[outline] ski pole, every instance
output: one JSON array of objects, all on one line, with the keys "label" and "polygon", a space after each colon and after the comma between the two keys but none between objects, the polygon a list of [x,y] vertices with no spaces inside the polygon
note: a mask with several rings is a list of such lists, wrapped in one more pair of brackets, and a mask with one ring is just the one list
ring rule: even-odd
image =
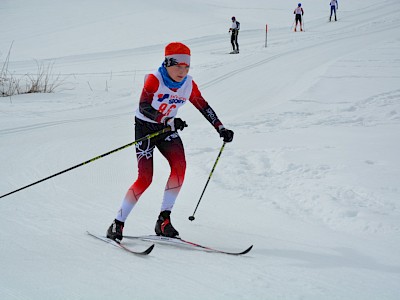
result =
[{"label": "ski pole", "polygon": [[205,186],[200,197],[193,213],[192,216],[189,216],[188,220],[192,221],[195,219],[194,215],[198,207],[203,196],[207,186],[210,180],[216,166],[223,150],[225,146],[226,142],[224,142],[220,150],[216,160],[211,171]]},{"label": "ski pole", "polygon": [[2,198],[17,192],[34,185],[49,179],[77,168],[94,161],[121,150],[136,144],[147,139],[150,139],[155,137],[163,133],[170,131],[171,129],[170,127],[166,127],[166,128],[143,137],[123,146],[98,156],[86,161],[74,166],[47,177],[35,182],[8,193],[1,196],[0,197],[1,198]]}]

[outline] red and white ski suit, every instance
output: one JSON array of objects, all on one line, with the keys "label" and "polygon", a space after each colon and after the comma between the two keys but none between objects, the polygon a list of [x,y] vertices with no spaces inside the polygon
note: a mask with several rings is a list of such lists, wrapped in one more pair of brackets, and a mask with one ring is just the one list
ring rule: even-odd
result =
[{"label": "red and white ski suit", "polygon": [[[135,138],[138,139],[165,128],[164,121],[166,117],[175,117],[180,107],[189,102],[195,106],[214,127],[217,131],[223,126],[214,111],[203,97],[192,77],[188,75],[186,80],[180,88],[172,90],[165,85],[159,71],[147,76],[140,99],[139,106],[136,112],[135,119]],[[163,199],[161,206],[161,211],[167,210],[171,211],[173,207],[184,180],[186,167],[184,148],[178,132],[167,132],[149,140],[142,141],[136,145],[136,153],[138,165],[138,176],[136,180],[128,190],[116,218],[118,220],[124,222],[131,211],[145,190],[150,186],[153,176],[153,154],[155,146],[169,162],[171,171],[165,187]]]}]

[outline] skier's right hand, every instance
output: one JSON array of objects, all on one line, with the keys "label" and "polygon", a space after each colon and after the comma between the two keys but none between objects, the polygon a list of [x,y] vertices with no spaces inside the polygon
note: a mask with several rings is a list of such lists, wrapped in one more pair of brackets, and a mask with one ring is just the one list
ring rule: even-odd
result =
[{"label": "skier's right hand", "polygon": [[164,124],[166,126],[170,126],[172,132],[173,131],[177,131],[178,129],[182,131],[184,128],[188,126],[185,121],[184,121],[180,118],[176,118],[170,117],[165,119]]}]

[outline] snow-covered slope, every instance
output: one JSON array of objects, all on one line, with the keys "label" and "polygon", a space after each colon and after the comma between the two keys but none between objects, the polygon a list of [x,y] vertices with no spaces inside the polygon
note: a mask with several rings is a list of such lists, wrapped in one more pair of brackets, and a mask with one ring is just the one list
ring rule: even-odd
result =
[{"label": "snow-covered slope", "polygon": [[[190,125],[181,134],[186,150],[188,166],[186,180],[173,212],[174,225],[184,238],[227,250],[240,250],[253,243],[255,248],[244,257],[233,257],[158,245],[148,258],[135,257],[86,236],[86,229],[103,235],[114,218],[126,190],[136,178],[136,162],[133,146],[47,181],[0,199],[0,299],[7,299],[272,299],[398,299],[400,276],[400,87],[400,3],[396,0],[357,0],[339,3],[338,22],[328,22],[330,1],[303,1],[305,32],[291,32],[295,2],[269,0],[231,1],[126,1],[30,1],[0,1],[0,60],[4,60],[12,42],[9,70],[16,74],[36,73],[37,60],[53,63],[54,72],[66,79],[58,93],[23,95],[0,99],[0,191],[2,195],[133,141],[133,118],[145,74],[154,70],[162,63],[164,45],[177,40],[186,43],[192,50],[191,73],[207,100],[227,127],[235,131],[235,140],[226,146],[196,214],[195,222],[189,221],[222,143],[218,135],[195,108],[188,105],[180,109],[180,116]],[[152,184],[128,218],[124,232],[130,235],[151,234],[158,214],[165,182],[170,171],[167,163],[158,152],[155,157],[155,177]],[[231,55],[228,30],[233,14],[241,23],[239,55]],[[128,246],[139,248],[143,245],[134,241],[125,241]],[[268,47],[264,48],[266,23],[268,27]]]}]

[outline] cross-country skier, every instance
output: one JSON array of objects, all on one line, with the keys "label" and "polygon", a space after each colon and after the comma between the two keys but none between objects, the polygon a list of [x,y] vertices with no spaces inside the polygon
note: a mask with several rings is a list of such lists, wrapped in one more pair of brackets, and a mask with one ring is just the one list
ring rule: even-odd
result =
[{"label": "cross-country skier", "polygon": [[295,18],[295,26],[294,31],[297,31],[297,25],[299,22],[300,26],[300,31],[303,31],[302,24],[302,16],[304,15],[304,11],[302,7],[301,8],[301,3],[298,3],[298,7],[294,10]]},{"label": "cross-country skier", "polygon": [[331,18],[334,11],[335,21],[337,21],[336,12],[338,9],[338,1],[336,0],[331,0],[330,3],[330,8],[331,8],[329,21],[331,21]]},{"label": "cross-country skier", "polygon": [[233,50],[231,53],[232,54],[238,54],[239,52],[238,35],[240,28],[240,22],[237,21],[234,15],[231,19],[232,20],[232,24],[229,30],[230,33],[231,31],[231,42]]},{"label": "cross-country skier", "polygon": [[138,178],[128,190],[113,222],[107,232],[107,237],[118,242],[122,241],[124,224],[131,211],[152,181],[153,175],[153,152],[156,147],[170,164],[170,175],[166,184],[160,211],[155,227],[155,234],[170,237],[177,237],[180,233],[172,226],[170,215],[176,199],[184,181],[186,166],[184,148],[177,130],[182,130],[188,125],[180,118],[176,117],[179,108],[187,102],[193,104],[214,127],[225,142],[232,142],[234,133],[230,130],[225,128],[214,111],[203,97],[197,85],[189,74],[191,52],[187,46],[178,42],[172,42],[165,47],[165,59],[161,66],[153,73],[146,76],[138,107],[135,116],[135,138],[139,139],[170,126],[170,131],[136,144],[136,152],[138,167]]}]

